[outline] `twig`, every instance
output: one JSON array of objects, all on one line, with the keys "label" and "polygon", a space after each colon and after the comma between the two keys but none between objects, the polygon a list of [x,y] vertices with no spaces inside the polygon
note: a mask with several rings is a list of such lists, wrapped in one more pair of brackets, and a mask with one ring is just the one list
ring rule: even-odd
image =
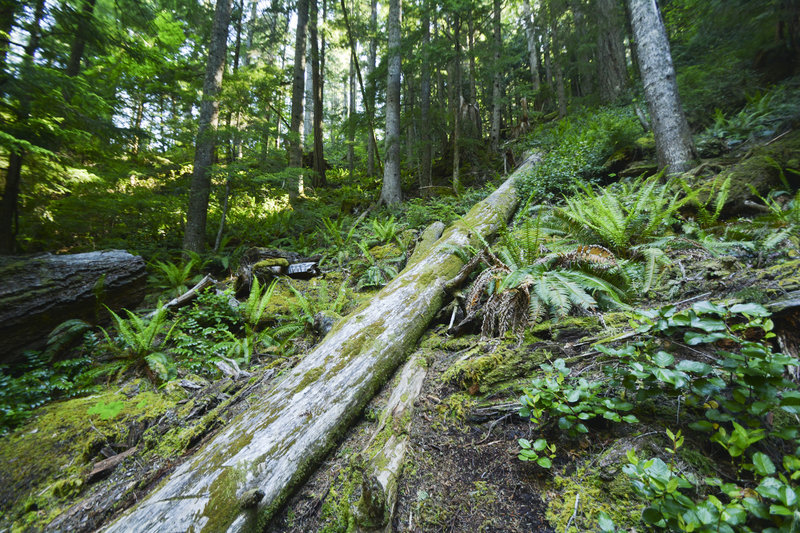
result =
[{"label": "twig", "polygon": [[580,493],[576,493],[576,497],[575,502],[573,515],[570,518],[566,525],[565,529],[565,533],[568,533],[571,525],[577,514],[578,509],[580,500]]},{"label": "twig", "polygon": [[794,130],[791,129],[777,136],[766,143],[765,142],[764,146],[767,146],[776,141],[780,139],[788,134]]},{"label": "twig", "polygon": [[209,274],[207,274],[193,287],[186,292],[164,304],[161,308],[153,311],[146,316],[146,318],[151,318],[157,314],[160,309],[168,309],[172,307],[179,307],[186,304],[191,300],[203,289],[216,283],[216,280]]},{"label": "twig", "polygon": [[511,413],[509,413],[493,421],[488,429],[486,436],[474,445],[478,445],[486,441],[490,436],[492,431],[497,424],[511,415]]}]

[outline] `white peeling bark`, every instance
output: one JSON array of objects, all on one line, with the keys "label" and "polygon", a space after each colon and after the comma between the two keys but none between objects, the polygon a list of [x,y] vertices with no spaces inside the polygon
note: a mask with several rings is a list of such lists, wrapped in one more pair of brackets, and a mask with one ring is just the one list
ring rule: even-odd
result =
[{"label": "white peeling bark", "polygon": [[681,105],[678,93],[675,73],[665,28],[655,0],[628,0],[631,24],[635,40],[640,71],[651,116],[659,167],[666,168],[668,174],[680,173],[689,169],[696,154],[690,130]]},{"label": "white peeling bark", "polygon": [[[170,475],[165,482],[132,510],[105,530],[109,532],[146,531],[258,531],[354,421],[366,404],[411,350],[443,303],[445,282],[460,270],[462,263],[451,251],[453,246],[479,245],[478,235],[487,238],[498,230],[515,209],[518,201],[514,186],[515,177],[533,163],[529,160],[489,197],[474,206],[464,218],[449,228],[426,255],[413,262],[363,308],[348,316],[264,398],[253,398],[251,407]],[[240,508],[239,500],[245,493],[257,489],[265,494],[256,507]]]}]

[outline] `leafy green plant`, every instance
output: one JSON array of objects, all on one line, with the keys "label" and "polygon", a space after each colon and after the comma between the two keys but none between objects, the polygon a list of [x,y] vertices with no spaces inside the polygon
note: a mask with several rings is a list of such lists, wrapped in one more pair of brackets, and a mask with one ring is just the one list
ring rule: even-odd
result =
[{"label": "leafy green plant", "polygon": [[399,231],[399,227],[393,215],[389,217],[389,218],[383,221],[377,218],[372,220],[372,230],[375,237],[380,243],[385,243],[395,239]]},{"label": "leafy green plant", "polygon": [[546,440],[542,438],[538,439],[532,443],[527,439],[521,438],[517,440],[521,449],[518,458],[523,461],[535,461],[540,467],[548,469],[552,467],[552,461],[556,456],[556,446],[553,444],[548,444]]},{"label": "leafy green plant", "polygon": [[[397,269],[391,264],[392,260],[387,260],[377,261],[371,254],[367,246],[364,242],[359,242],[358,245],[364,258],[367,262],[367,267],[358,277],[356,284],[357,290],[362,290],[366,288],[381,288],[398,275]],[[393,260],[395,262],[403,261],[402,257]]]},{"label": "leafy green plant", "polygon": [[155,287],[163,290],[167,290],[171,296],[176,297],[186,292],[192,276],[191,274],[197,263],[196,259],[192,258],[187,263],[180,265],[170,262],[155,261],[154,265],[157,271],[150,278],[150,283]]},{"label": "leafy green plant", "polygon": [[599,193],[587,185],[582,185],[579,193],[565,199],[566,206],[553,210],[550,220],[556,224],[547,228],[558,234],[567,234],[585,244],[598,244],[608,247],[616,254],[624,256],[634,256],[641,251],[641,246],[649,244],[653,239],[664,236],[676,220],[677,212],[690,200],[676,192],[671,182],[660,184],[660,176],[656,175],[646,179],[640,178],[629,183],[622,182],[606,188]]},{"label": "leafy green plant", "polygon": [[254,277],[247,300],[241,305],[241,310],[246,324],[253,328],[257,327],[260,323],[266,308],[270,301],[277,285],[278,281],[274,280],[265,288],[262,287],[257,277]]},{"label": "leafy green plant", "polygon": [[718,220],[729,194],[731,183],[731,179],[729,176],[722,180],[717,175],[707,187],[701,188],[692,187],[684,180],[680,178],[677,182],[687,196],[687,204],[692,206],[696,209],[697,219],[701,228],[707,228],[716,224]]},{"label": "leafy green plant", "polygon": [[557,359],[554,363],[541,365],[545,376],[535,378],[519,400],[522,405],[520,416],[531,419],[534,423],[542,425],[556,417],[558,428],[573,436],[590,431],[583,422],[599,417],[616,422],[637,423],[638,419],[632,414],[619,414],[633,408],[632,404],[615,397],[604,397],[605,384],[600,381],[589,381],[583,378],[568,380],[570,370],[563,359]]},{"label": "leafy green plant", "polygon": [[114,340],[104,329],[104,334],[109,345],[119,345],[121,349],[121,356],[129,360],[131,364],[139,366],[143,365],[153,372],[163,381],[168,381],[176,375],[173,363],[167,354],[157,349],[169,339],[178,322],[174,322],[167,330],[167,310],[159,303],[156,311],[149,319],[140,317],[129,310],[125,310],[129,318],[124,319],[111,310],[107,309],[115,322],[117,335]]}]

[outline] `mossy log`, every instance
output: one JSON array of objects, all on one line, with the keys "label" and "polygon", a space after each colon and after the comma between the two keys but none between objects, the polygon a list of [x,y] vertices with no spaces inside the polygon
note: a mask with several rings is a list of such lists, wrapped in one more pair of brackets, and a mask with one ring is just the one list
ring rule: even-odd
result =
[{"label": "mossy log", "polygon": [[[389,399],[380,416],[378,425],[363,453],[366,461],[364,479],[371,482],[371,491],[365,491],[362,487],[362,493],[355,510],[357,530],[362,532],[377,531],[392,531],[391,524],[397,498],[398,481],[405,458],[409,438],[408,434],[414,404],[420,394],[427,372],[427,368],[423,353],[417,352],[403,365]],[[376,491],[381,491],[379,497],[374,496]],[[372,492],[371,497],[365,497],[367,492]]]},{"label": "mossy log", "polygon": [[93,321],[105,312],[103,305],[113,308],[135,307],[144,295],[146,276],[145,264],[142,258],[121,250],[109,250],[81,254],[59,255],[48,254],[26,257],[2,257],[0,261],[0,363],[13,362],[23,350],[43,348],[49,331],[65,320],[75,318]]},{"label": "mossy log", "polygon": [[[176,470],[154,491],[106,530],[110,532],[135,531],[259,531],[360,414],[366,404],[406,357],[443,303],[445,282],[459,271],[463,263],[452,251],[452,246],[479,245],[479,237],[488,238],[500,228],[513,213],[518,203],[514,185],[515,173],[489,197],[475,205],[463,218],[448,229],[427,254],[409,263],[402,273],[364,306],[340,321],[319,345],[310,353],[268,394],[261,398],[252,398],[250,407]],[[254,489],[263,490],[264,496],[255,506],[243,508],[240,499]],[[534,162],[530,159],[517,172],[524,171]]]}]

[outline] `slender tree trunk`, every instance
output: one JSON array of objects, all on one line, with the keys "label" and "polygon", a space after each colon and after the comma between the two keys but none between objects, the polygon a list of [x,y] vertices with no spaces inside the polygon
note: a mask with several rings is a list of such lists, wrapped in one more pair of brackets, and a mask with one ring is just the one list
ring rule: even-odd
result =
[{"label": "slender tree trunk", "polygon": [[322,92],[322,79],[320,69],[320,57],[318,27],[318,0],[310,0],[310,33],[312,68],[313,102],[314,106],[313,121],[313,168],[314,172],[313,183],[316,188],[326,185],[322,124],[323,107]]},{"label": "slender tree trunk", "polygon": [[553,58],[553,66],[558,104],[558,110],[559,118],[565,117],[567,113],[567,103],[562,64],[562,55],[560,52],[560,41],[558,40],[557,21],[554,19],[551,34]]},{"label": "slender tree trunk", "polygon": [[454,17],[453,31],[455,42],[455,53],[453,78],[455,90],[452,99],[455,111],[454,116],[453,141],[453,165],[452,184],[454,191],[458,192],[460,188],[460,152],[461,130],[461,108],[463,104],[461,68],[460,17],[457,13]]},{"label": "slender tree trunk", "polygon": [[[302,168],[302,161],[303,143],[301,135],[301,129],[303,120],[304,80],[306,68],[306,41],[309,13],[309,0],[297,0],[297,21],[295,45],[295,55],[293,75],[291,122],[288,136],[289,148],[289,167]],[[298,174],[289,184],[289,193],[290,199],[295,199],[303,193],[303,174]]]},{"label": "slender tree trunk", "polygon": [[7,64],[7,56],[9,48],[10,39],[10,35],[14,26],[17,10],[21,3],[15,0],[0,0],[0,92],[2,91],[2,87],[10,74],[6,72]]},{"label": "slender tree trunk", "polygon": [[597,24],[599,28],[597,40],[597,75],[601,100],[606,103],[614,102],[627,86],[627,70],[622,31],[622,19],[618,5],[615,0],[597,0]]},{"label": "slender tree trunk", "polygon": [[594,84],[591,57],[586,37],[589,32],[586,22],[586,18],[580,1],[576,0],[571,0],[570,5],[572,9],[577,37],[577,41],[575,51],[577,58],[576,75],[576,85],[578,89],[578,95],[583,97],[591,95],[594,91],[593,86]]},{"label": "slender tree trunk", "polygon": [[227,39],[230,20],[231,0],[217,0],[212,31],[212,37],[206,69],[203,90],[203,98],[201,102],[193,172],[190,189],[186,228],[182,245],[186,251],[202,252],[205,246],[206,222],[211,182],[210,169],[213,163],[219,117],[219,104],[218,95],[221,88],[227,51]]},{"label": "slender tree trunk", "polygon": [[482,139],[482,125],[481,112],[478,103],[478,99],[476,79],[476,71],[474,47],[474,26],[473,15],[471,12],[468,19],[468,49],[469,61],[468,80],[470,92],[469,100],[468,115],[471,119],[469,138]]},{"label": "slender tree trunk", "polygon": [[139,133],[143,119],[144,109],[144,98],[141,94],[137,94],[135,101],[135,106],[134,115],[131,126],[133,133],[133,140],[131,148],[131,154],[134,159],[138,156],[140,148],[140,140]]},{"label": "slender tree trunk", "polygon": [[[21,181],[21,173],[25,156],[25,152],[22,148],[16,147],[10,150],[3,195],[0,205],[0,254],[10,254],[15,252],[16,246],[16,237],[19,228],[18,217],[18,203]],[[44,15],[45,0],[37,0],[34,10],[34,17],[29,29],[29,39],[24,51],[24,55],[20,75],[24,81],[31,75],[35,56],[38,50],[41,36],[40,23]],[[16,122],[20,124],[25,123],[30,116],[31,101],[29,95],[25,94],[20,98],[19,107],[16,111]]]},{"label": "slender tree trunk", "polygon": [[[313,123],[314,101],[314,92],[312,68],[308,68],[308,65],[312,65],[313,61],[311,53],[311,46],[308,46],[306,57],[305,82],[305,95],[302,141],[303,151],[306,152],[313,148]],[[309,14],[309,34],[311,30],[311,14]],[[308,12],[311,13],[310,7]]]},{"label": "slender tree trunk", "polygon": [[349,175],[351,180],[354,179],[355,161],[355,154],[354,150],[355,138],[355,108],[356,104],[355,91],[355,62],[357,59],[351,52],[350,57],[350,63],[348,81],[349,79],[349,98],[348,121],[348,145],[347,158]]},{"label": "slender tree trunk", "polygon": [[432,185],[431,174],[432,155],[430,119],[431,76],[430,67],[430,3],[426,1],[422,8],[421,22],[422,32],[422,58],[420,92],[420,138],[421,144],[419,185],[421,189]]},{"label": "slender tree trunk", "polygon": [[78,23],[71,47],[69,59],[68,59],[65,72],[67,76],[72,77],[76,76],[80,71],[80,66],[83,56],[88,36],[90,35],[90,31],[91,20],[93,16],[96,0],[83,0],[81,11],[78,19]]},{"label": "slender tree trunk", "polygon": [[402,196],[400,176],[400,107],[401,61],[400,51],[401,41],[401,0],[390,0],[388,22],[388,67],[386,101],[386,112],[385,163],[383,179],[383,186],[379,200],[387,205],[399,204],[402,200]]},{"label": "slender tree trunk", "polygon": [[534,92],[538,92],[541,86],[539,72],[538,48],[536,40],[536,35],[533,16],[530,4],[530,0],[523,0],[523,15],[525,27],[529,60],[529,64],[531,72],[532,88]]},{"label": "slender tree trunk", "polygon": [[[368,101],[365,104],[369,113],[370,109],[374,110],[375,93],[374,82],[372,76],[376,67],[377,49],[377,0],[371,0],[370,5],[370,41],[367,67],[368,85],[367,97]],[[367,175],[371,177],[375,175],[375,156],[377,148],[375,141],[374,133],[368,134]]]},{"label": "slender tree trunk", "polygon": [[681,105],[678,93],[675,74],[666,33],[655,0],[628,0],[633,31],[635,37],[641,75],[651,117],[659,166],[667,169],[668,174],[679,173],[689,169],[696,154],[690,130]]},{"label": "slender tree trunk", "polygon": [[499,151],[500,134],[502,110],[502,74],[500,65],[502,50],[501,6],[501,0],[493,0],[493,30],[494,52],[492,105],[491,136],[491,149],[495,152]]}]

